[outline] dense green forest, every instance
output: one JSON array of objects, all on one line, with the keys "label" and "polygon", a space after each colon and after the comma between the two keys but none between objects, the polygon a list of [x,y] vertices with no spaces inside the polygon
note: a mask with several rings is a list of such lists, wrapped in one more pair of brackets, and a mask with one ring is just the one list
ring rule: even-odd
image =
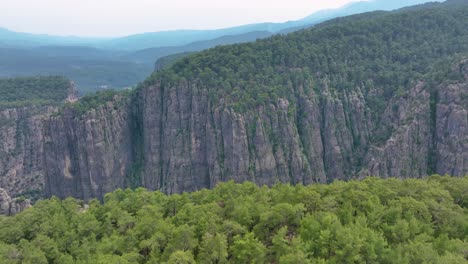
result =
[{"label": "dense green forest", "polygon": [[452,64],[468,55],[468,4],[449,0],[447,3],[424,6],[403,11],[369,13],[331,20],[313,28],[286,35],[279,35],[252,43],[218,47],[183,58],[169,68],[154,75],[151,82],[161,82],[163,86],[170,88],[183,80],[196,81],[199,87],[208,87],[212,100],[222,99],[237,110],[242,111],[259,104],[276,103],[278,97],[285,98],[291,103],[295,102],[300,87],[306,90],[319,92],[327,87],[334,94],[346,93],[359,87],[375,112],[383,110],[388,99],[396,95],[402,95],[417,82],[423,80],[429,83],[460,78],[449,71]]},{"label": "dense green forest", "polygon": [[70,87],[70,81],[63,77],[46,76],[42,77],[24,77],[0,79],[0,109],[5,108],[22,106],[35,105],[54,104],[62,102],[68,95],[68,90]]},{"label": "dense green forest", "polygon": [[105,196],[104,203],[94,200],[86,204],[73,198],[44,200],[16,216],[0,218],[0,257],[1,263],[175,263],[371,263],[442,263],[447,264],[468,263],[468,177],[458,178],[432,176],[425,179],[411,179],[405,180],[368,178],[362,181],[343,182],[338,181],[328,185],[259,187],[252,183],[236,184],[232,182],[219,184],[215,189],[167,196],[159,192],[150,192],[144,189],[130,190],[118,190]]},{"label": "dense green forest", "polygon": [[250,43],[222,46],[184,57],[155,73],[140,86],[160,83],[168,89],[188,81],[209,90],[210,99],[215,102],[222,100],[240,113],[258,105],[276,103],[278,98],[285,98],[294,106],[302,90],[307,94],[321,94],[326,88],[329,96],[341,96],[358,88],[364,95],[376,118],[385,108],[390,98],[403,95],[419,81],[425,81],[430,90],[442,82],[459,80],[462,76],[451,70],[454,64],[468,57],[468,2],[452,0],[444,3],[423,5],[391,12],[374,12],[335,19],[318,25],[312,28],[285,35],[280,35]]}]

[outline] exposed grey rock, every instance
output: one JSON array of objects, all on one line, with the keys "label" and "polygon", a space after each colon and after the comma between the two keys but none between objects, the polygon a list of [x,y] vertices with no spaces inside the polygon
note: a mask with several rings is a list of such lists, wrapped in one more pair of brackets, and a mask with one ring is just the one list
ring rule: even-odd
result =
[{"label": "exposed grey rock", "polygon": [[23,107],[19,108],[8,109],[0,111],[0,187],[4,189],[11,195],[15,195],[25,192],[35,192],[40,194],[44,183],[44,175],[43,156],[44,158],[43,144],[44,140],[43,135],[44,118],[56,110],[52,107]]},{"label": "exposed grey rock", "polygon": [[23,198],[13,198],[10,204],[10,211],[9,216],[12,216],[17,214],[21,212],[30,207],[31,207],[31,203],[30,200]]},{"label": "exposed grey rock", "polygon": [[4,189],[0,188],[0,215],[9,215],[10,213],[10,207],[11,199],[7,192]]},{"label": "exposed grey rock", "polygon": [[30,207],[31,207],[31,203],[28,199],[20,198],[11,199],[7,192],[4,189],[0,188],[0,215],[2,215],[11,216],[21,212]]},{"label": "exposed grey rock", "polygon": [[[434,172],[459,176],[467,173],[466,126],[467,108],[463,93],[467,91],[466,82],[439,87],[439,101],[433,107],[431,93],[423,81],[417,84],[404,95],[392,99],[380,119],[380,126],[374,122],[361,87],[346,93],[338,94],[324,85],[319,94],[303,87],[296,87],[296,103],[281,98],[273,104],[262,105],[243,113],[236,112],[222,100],[215,105],[208,98],[208,89],[185,82],[167,88],[157,84],[139,90],[135,97],[124,103],[117,99],[80,117],[75,116],[71,110],[48,121],[46,133],[47,167],[47,195],[70,196],[82,198],[102,197],[105,192],[121,187],[128,187],[130,183],[169,193],[176,193],[214,187],[218,182],[232,180],[237,182],[252,181],[260,185],[272,185],[276,183],[306,184],[373,175],[383,177],[423,177],[436,167]],[[383,141],[374,139],[384,134]]]},{"label": "exposed grey rock", "polygon": [[375,132],[380,135],[389,133],[390,137],[382,146],[375,145],[371,145],[368,153],[365,158],[364,167],[359,174],[387,177],[421,177],[428,174],[428,164],[432,140],[431,125],[430,93],[424,89],[424,83],[419,83],[404,97],[395,99],[390,102],[382,118],[382,126]]},{"label": "exposed grey rock", "polygon": [[132,152],[130,144],[131,138],[126,98],[120,97],[96,109],[93,109],[82,116],[77,116],[75,109],[65,109],[61,116],[53,117],[46,121],[45,126],[44,148],[46,153],[44,157],[45,175],[45,192],[47,196],[55,195],[61,197],[73,196],[88,200],[95,197],[102,197],[106,193],[125,186],[126,176],[130,169]]},{"label": "exposed grey rock", "polygon": [[[27,106],[0,110],[0,187],[13,197],[23,194],[36,198],[41,197],[44,186],[44,177],[45,173],[44,158],[46,155],[44,152],[44,120],[57,111],[57,107],[47,106]],[[69,95],[67,100],[72,101],[77,99],[77,93],[72,82],[68,91]]]},{"label": "exposed grey rock", "polygon": [[452,84],[444,86],[440,86],[438,90],[438,101],[436,109],[435,147],[436,172],[440,174],[459,175],[468,175],[468,82],[462,83]]},{"label": "exposed grey rock", "polygon": [[70,85],[68,89],[68,95],[66,99],[67,102],[72,102],[70,103],[76,102],[79,98],[78,96],[78,92],[75,86],[74,82],[70,82]]}]

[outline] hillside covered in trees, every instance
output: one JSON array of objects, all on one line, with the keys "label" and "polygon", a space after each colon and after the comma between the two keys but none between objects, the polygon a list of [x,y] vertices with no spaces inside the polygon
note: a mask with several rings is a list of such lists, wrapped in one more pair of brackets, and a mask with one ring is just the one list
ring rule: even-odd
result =
[{"label": "hillside covered in trees", "polygon": [[460,264],[468,262],[468,177],[460,178],[433,176],[425,179],[411,179],[405,180],[368,178],[362,181],[343,182],[339,181],[329,185],[294,186],[278,184],[272,187],[260,187],[248,182],[242,184],[222,183],[214,189],[168,196],[160,192],[149,192],[143,189],[131,190],[118,190],[105,196],[103,205],[95,199],[88,204],[72,198],[61,200],[56,198],[40,201],[33,207],[13,217],[0,217],[0,259],[4,264],[23,263],[39,264],[54,263],[179,263],[282,263],[286,264],[325,263],[427,263]]},{"label": "hillside covered in trees", "polygon": [[380,111],[384,110],[389,100],[395,96],[403,96],[419,81],[426,81],[428,86],[461,79],[461,75],[451,70],[452,65],[468,57],[468,2],[462,1],[450,0],[444,3],[423,5],[392,12],[375,12],[362,14],[331,20],[309,29],[286,35],[278,35],[252,43],[223,46],[189,56],[159,74],[155,74],[152,81],[168,88],[184,80],[197,81],[197,86],[209,88],[210,98],[214,100],[223,100],[243,112],[256,105],[274,103],[280,98],[287,98],[290,103],[296,103],[298,95],[298,87],[303,87],[306,93],[317,92],[329,88],[331,94],[339,98],[360,88],[377,118]]},{"label": "hillside covered in trees", "polygon": [[41,105],[56,105],[62,102],[67,98],[71,84],[68,78],[56,76],[44,76],[40,77],[28,77],[6,78],[0,78],[0,110],[3,108],[9,108],[32,105],[36,106]]}]

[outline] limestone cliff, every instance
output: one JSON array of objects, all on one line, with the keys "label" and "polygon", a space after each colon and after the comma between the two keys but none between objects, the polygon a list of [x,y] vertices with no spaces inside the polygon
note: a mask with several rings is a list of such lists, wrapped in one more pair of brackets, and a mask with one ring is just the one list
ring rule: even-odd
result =
[{"label": "limestone cliff", "polygon": [[318,92],[299,86],[295,87],[295,104],[284,99],[243,112],[236,112],[222,100],[216,103],[209,100],[207,89],[188,82],[167,86],[156,83],[140,89],[129,98],[119,97],[81,116],[76,116],[73,109],[67,109],[62,115],[49,119],[45,125],[46,177],[46,195],[73,196],[85,199],[99,197],[116,188],[138,186],[175,193],[213,187],[220,181],[248,181],[269,185],[277,183],[306,184],[367,176],[396,177],[422,177],[431,173],[448,174],[456,176],[466,175],[468,170],[467,155],[467,139],[468,135],[466,95],[468,91],[468,80],[439,86],[434,92],[423,82],[418,83],[405,94],[391,100],[380,118],[381,124],[375,124],[362,89],[338,95],[325,85]]}]

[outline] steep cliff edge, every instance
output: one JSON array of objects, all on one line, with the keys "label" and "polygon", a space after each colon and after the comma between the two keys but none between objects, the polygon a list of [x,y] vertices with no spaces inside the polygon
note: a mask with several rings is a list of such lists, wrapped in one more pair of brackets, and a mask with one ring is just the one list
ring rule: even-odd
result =
[{"label": "steep cliff edge", "polygon": [[436,117],[435,136],[434,140],[435,148],[436,162],[435,171],[440,174],[459,175],[468,175],[468,80],[468,59],[459,64],[460,73],[464,75],[466,81],[442,86],[439,87],[438,92],[436,110]]},{"label": "steep cliff edge", "polygon": [[365,162],[366,166],[360,174],[387,177],[395,176],[408,177],[423,176],[429,173],[445,174],[463,176],[468,174],[468,132],[467,115],[468,105],[466,100],[468,93],[468,81],[437,86],[432,99],[429,90],[424,88],[423,82],[416,86],[406,98],[402,98],[390,103],[384,114],[383,122],[390,125],[392,133],[390,137],[383,146],[371,146]]}]

